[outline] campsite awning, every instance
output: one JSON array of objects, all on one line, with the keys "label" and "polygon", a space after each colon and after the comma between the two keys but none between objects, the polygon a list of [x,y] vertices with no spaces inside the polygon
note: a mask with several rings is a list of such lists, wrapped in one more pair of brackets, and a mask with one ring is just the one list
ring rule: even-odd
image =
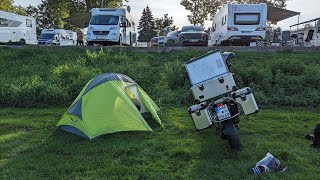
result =
[{"label": "campsite awning", "polygon": [[279,8],[272,6],[268,6],[268,13],[267,20],[271,22],[273,24],[277,24],[277,22],[287,19],[300,14],[300,12],[297,12],[280,8]]},{"label": "campsite awning", "polygon": [[63,19],[63,21],[64,21],[70,24],[80,28],[84,28],[84,24],[85,22],[89,22],[91,18],[91,14],[89,11],[88,13],[75,15],[68,18]]}]

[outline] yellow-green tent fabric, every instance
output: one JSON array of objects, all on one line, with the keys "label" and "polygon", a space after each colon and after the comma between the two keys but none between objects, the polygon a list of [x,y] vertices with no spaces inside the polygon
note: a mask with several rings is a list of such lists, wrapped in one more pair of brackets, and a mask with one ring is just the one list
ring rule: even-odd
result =
[{"label": "yellow-green tent fabric", "polygon": [[[57,126],[61,129],[88,139],[92,140],[102,135],[112,133],[126,131],[153,131],[141,114],[150,113],[155,121],[161,125],[161,121],[157,114],[160,109],[141,87],[136,84],[132,79],[125,75],[113,73],[108,73],[100,75],[89,81],[64,115],[58,123]],[[135,105],[132,100],[136,99],[140,106]]]}]

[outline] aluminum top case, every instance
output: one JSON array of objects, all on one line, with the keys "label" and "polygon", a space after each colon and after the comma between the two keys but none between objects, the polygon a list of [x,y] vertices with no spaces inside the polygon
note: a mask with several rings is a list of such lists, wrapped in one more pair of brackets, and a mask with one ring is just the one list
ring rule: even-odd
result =
[{"label": "aluminum top case", "polygon": [[[213,98],[217,98],[233,91],[237,90],[237,87],[233,77],[232,73],[230,73],[227,65],[225,59],[227,59],[224,54],[223,55],[219,49],[215,51],[211,51],[204,55],[197,58],[192,59],[185,64],[186,69],[191,83],[191,90],[193,94],[196,103],[200,103],[208,100]],[[227,53],[226,56],[228,56],[232,53]]]},{"label": "aluminum top case", "polygon": [[229,70],[222,54],[220,50],[215,50],[217,51],[211,51],[204,55],[196,58],[191,59],[190,61],[186,62],[185,66],[188,74],[191,85],[192,86],[193,86],[202,82],[229,72]]}]

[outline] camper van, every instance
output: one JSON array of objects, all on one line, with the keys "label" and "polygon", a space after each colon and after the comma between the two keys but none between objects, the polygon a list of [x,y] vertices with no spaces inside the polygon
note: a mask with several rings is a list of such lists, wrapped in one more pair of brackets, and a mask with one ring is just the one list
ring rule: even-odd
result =
[{"label": "camper van", "polygon": [[265,40],[266,30],[267,16],[268,6],[264,3],[260,4],[226,4],[212,19],[213,23],[211,28],[210,33],[211,40],[210,45],[250,45],[251,42],[256,42]]},{"label": "camper van", "polygon": [[[313,46],[320,46],[320,18],[316,18],[305,22],[300,23],[290,26],[290,30],[291,28],[295,29],[297,26],[297,29],[295,30],[291,30],[291,31],[292,43],[295,46],[304,46],[308,47]],[[304,28],[299,28],[302,26]]]},{"label": "camper van", "polygon": [[47,45],[66,46],[72,46],[77,44],[77,33],[73,31],[70,31],[62,29],[43,29],[40,36],[38,40],[38,45]]},{"label": "camper van", "polygon": [[18,15],[17,14],[0,11],[0,44],[5,44],[9,42],[19,42],[27,44],[31,44],[36,45],[37,43],[36,27],[36,23],[35,19],[30,17]]},{"label": "camper van", "polygon": [[86,25],[88,25],[87,37],[87,44],[90,45],[98,44],[107,45],[126,45],[133,46],[136,42],[136,29],[134,21],[130,13],[130,8],[128,5],[127,9],[119,8],[114,9],[112,8],[93,8],[91,11],[91,17],[92,15],[90,22]]}]

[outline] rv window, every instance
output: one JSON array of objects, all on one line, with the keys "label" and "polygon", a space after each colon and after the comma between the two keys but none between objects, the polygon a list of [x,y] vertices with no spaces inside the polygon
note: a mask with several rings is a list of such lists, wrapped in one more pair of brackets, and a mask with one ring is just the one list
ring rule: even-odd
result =
[{"label": "rv window", "polygon": [[203,31],[203,27],[201,26],[184,26],[181,31],[181,32],[196,31]]},{"label": "rv window", "polygon": [[237,25],[259,25],[260,23],[260,13],[235,13],[234,18],[234,24]]},{"label": "rv window", "polygon": [[226,25],[226,14],[222,19],[222,27],[225,23]]},{"label": "rv window", "polygon": [[216,22],[212,27],[212,32],[215,32],[216,30]]},{"label": "rv window", "polygon": [[3,27],[8,26],[8,22],[7,19],[4,19],[0,18],[0,26]]},{"label": "rv window", "polygon": [[32,27],[32,21],[27,19],[26,22],[26,26],[28,27]]},{"label": "rv window", "polygon": [[91,25],[118,25],[119,21],[119,16],[105,15],[100,15],[96,16],[93,16],[90,22]]}]

